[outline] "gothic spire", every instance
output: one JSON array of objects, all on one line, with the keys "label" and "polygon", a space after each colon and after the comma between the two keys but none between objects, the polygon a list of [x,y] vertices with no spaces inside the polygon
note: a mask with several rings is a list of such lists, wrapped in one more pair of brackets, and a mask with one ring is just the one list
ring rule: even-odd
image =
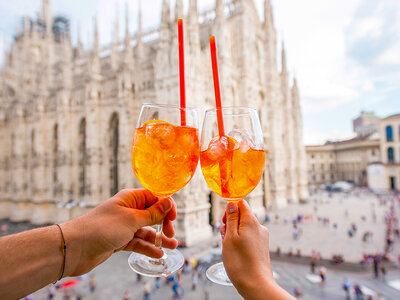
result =
[{"label": "gothic spire", "polygon": [[271,28],[271,30],[274,26],[273,19],[273,15],[272,8],[270,0],[265,0],[264,3],[264,23],[267,28]]},{"label": "gothic spire", "polygon": [[216,6],[215,11],[216,9],[216,19],[220,24],[224,18],[224,5],[223,0],[216,0]]},{"label": "gothic spire", "polygon": [[139,0],[138,17],[138,25],[137,44],[137,55],[139,59],[143,57],[143,43],[142,38],[143,32],[142,17],[141,4],[141,0]]},{"label": "gothic spire", "polygon": [[162,5],[161,25],[161,27],[167,27],[170,21],[170,8],[169,1],[167,0],[163,0]]},{"label": "gothic spire", "polygon": [[283,74],[287,74],[287,70],[286,55],[284,43],[282,40],[281,60],[281,73]]},{"label": "gothic spire", "polygon": [[91,71],[96,74],[99,74],[100,72],[100,66],[99,51],[100,53],[99,44],[99,37],[97,21],[97,17],[98,16],[94,17],[94,37],[93,48],[91,58],[91,62],[89,62],[90,66],[88,66]]},{"label": "gothic spire", "polygon": [[116,7],[116,12],[115,23],[114,36],[113,38],[115,43],[118,44],[119,42],[120,29],[119,26],[119,9],[117,5]]},{"label": "gothic spire", "polygon": [[98,27],[97,16],[95,16],[94,19],[94,37],[93,52],[98,55],[99,53],[99,36]]},{"label": "gothic spire", "polygon": [[197,16],[197,0],[189,0],[189,9],[188,14],[191,16]]},{"label": "gothic spire", "polygon": [[175,21],[180,18],[183,18],[184,16],[183,5],[183,1],[181,0],[176,0],[175,11]]},{"label": "gothic spire", "polygon": [[131,42],[129,28],[129,12],[128,5],[129,4],[125,3],[125,35],[124,44],[125,48],[124,55],[124,64],[126,65],[130,65],[132,62],[132,55]]},{"label": "gothic spire", "polygon": [[77,37],[77,56],[79,56],[83,54],[83,46],[81,34],[80,24],[78,22]]},{"label": "gothic spire", "polygon": [[52,13],[51,9],[50,0],[43,0],[42,3],[42,10],[40,15],[40,19],[45,23],[46,29],[46,36],[50,36],[52,32]]}]

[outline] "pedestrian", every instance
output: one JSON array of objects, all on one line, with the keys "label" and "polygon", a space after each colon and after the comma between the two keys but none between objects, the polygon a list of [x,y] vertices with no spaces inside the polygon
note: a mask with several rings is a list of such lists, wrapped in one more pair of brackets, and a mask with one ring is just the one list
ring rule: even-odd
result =
[{"label": "pedestrian", "polygon": [[293,239],[296,240],[297,240],[298,234],[298,230],[295,224],[293,227]]},{"label": "pedestrian", "polygon": [[89,285],[90,293],[94,293],[94,292],[96,288],[96,279],[94,274],[92,274],[90,278]]},{"label": "pedestrian", "polygon": [[358,283],[355,283],[353,289],[354,287],[354,292],[356,296],[356,300],[363,300],[363,293]]},{"label": "pedestrian", "polygon": [[343,283],[343,288],[345,292],[346,296],[345,295],[346,299],[345,297],[346,300],[350,300],[350,288],[351,286],[349,280],[346,278]]},{"label": "pedestrian", "polygon": [[76,300],[82,300],[81,294],[80,296],[79,293],[76,297]]},{"label": "pedestrian", "polygon": [[377,278],[379,277],[379,260],[377,255],[376,254],[373,258],[373,265],[374,277]]},{"label": "pedestrian", "polygon": [[143,300],[150,300],[151,288],[150,283],[148,282],[144,282],[143,295]]},{"label": "pedestrian", "polygon": [[125,291],[124,295],[123,300],[129,300],[130,298],[129,292],[127,291]]},{"label": "pedestrian", "polygon": [[310,270],[313,275],[315,272],[316,263],[316,259],[315,256],[312,255],[311,257],[310,264]]},{"label": "pedestrian", "polygon": [[293,291],[293,295],[296,297],[301,297],[303,293],[302,292],[299,287],[295,286],[297,287],[294,287]]},{"label": "pedestrian", "polygon": [[157,290],[161,287],[162,283],[160,277],[156,277],[155,284],[155,286]]},{"label": "pedestrian", "polygon": [[138,273],[137,272],[136,278],[136,282],[140,282],[142,278],[142,275]]},{"label": "pedestrian", "polygon": [[321,279],[320,283],[322,287],[324,287],[326,280],[326,268],[325,266],[321,266],[319,269],[319,274]]},{"label": "pedestrian", "polygon": [[198,280],[198,273],[196,272],[195,271],[192,275],[192,290],[195,291],[197,286]]},{"label": "pedestrian", "polygon": [[178,282],[176,281],[174,281],[172,288],[174,295],[174,299],[179,299],[180,294],[179,291],[179,287],[180,287]]},{"label": "pedestrian", "polygon": [[48,295],[47,299],[50,300],[52,300],[54,297],[56,292],[56,288],[55,288],[54,284],[50,284],[52,285],[49,285],[48,290]]},{"label": "pedestrian", "polygon": [[380,265],[380,269],[382,276],[382,280],[385,281],[386,272],[386,268],[383,262],[381,262]]}]

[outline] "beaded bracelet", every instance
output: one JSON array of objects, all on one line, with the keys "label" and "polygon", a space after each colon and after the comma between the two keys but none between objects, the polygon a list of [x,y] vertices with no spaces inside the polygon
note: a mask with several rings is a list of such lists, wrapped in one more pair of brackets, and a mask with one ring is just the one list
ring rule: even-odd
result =
[{"label": "beaded bracelet", "polygon": [[63,244],[63,258],[62,271],[61,275],[58,280],[54,282],[54,284],[58,281],[63,278],[65,268],[66,254],[66,249],[67,249],[63,232],[60,225],[59,224],[55,224],[59,229],[61,233]]}]

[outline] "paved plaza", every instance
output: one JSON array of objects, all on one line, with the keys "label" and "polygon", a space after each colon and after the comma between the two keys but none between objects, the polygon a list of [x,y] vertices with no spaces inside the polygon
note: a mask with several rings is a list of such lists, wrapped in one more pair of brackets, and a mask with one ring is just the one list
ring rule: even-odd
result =
[{"label": "paved plaza", "polygon": [[[384,216],[389,209],[390,203],[380,202],[376,196],[367,193],[356,195],[334,194],[330,196],[324,192],[313,195],[308,204],[293,204],[283,209],[269,212],[270,221],[265,224],[270,230],[270,249],[274,252],[279,245],[282,255],[279,259],[274,253],[272,263],[277,282],[292,294],[294,288],[298,287],[303,293],[302,299],[346,299],[342,287],[344,279],[348,278],[352,286],[358,282],[365,295],[370,295],[376,299],[381,294],[387,299],[400,299],[400,270],[393,263],[388,269],[386,280],[373,278],[372,266],[368,265],[361,270],[358,263],[362,253],[370,254],[383,251],[385,242],[385,227]],[[129,292],[130,300],[143,299],[143,291],[147,281],[152,289],[150,300],[173,299],[172,283],[167,283],[163,278],[161,287],[156,290],[154,278],[144,278],[139,282],[127,263],[129,253],[122,252],[114,255],[107,261],[82,278],[78,284],[68,289],[71,299],[75,299],[79,295],[83,299],[123,299],[125,293]],[[192,276],[190,271],[182,274],[180,282],[184,292],[180,299],[242,299],[234,288],[215,285],[205,279],[204,272],[207,265],[206,263],[196,288],[192,291]],[[303,256],[309,256],[312,250],[320,252],[323,259],[330,259],[333,254],[343,254],[346,262],[353,262],[348,270],[321,261],[327,268],[327,282],[323,288],[320,284],[320,279],[318,275],[310,273],[309,258],[288,258],[287,253],[291,247],[294,255],[298,248]],[[186,257],[207,258],[213,257],[214,262],[220,259],[220,248],[212,248],[221,238],[217,235],[210,241],[190,248],[180,249]],[[298,239],[293,239],[292,220],[299,214],[313,217],[301,222]],[[29,223],[10,223],[9,233],[21,231],[31,228]],[[33,299],[47,299],[48,287],[33,294]],[[374,233],[370,242],[363,242],[361,237],[366,230]],[[92,294],[89,289],[89,281],[92,274],[96,279],[96,289]],[[354,222],[358,228],[351,239],[347,232]],[[395,258],[399,253],[399,240],[395,239],[393,255]],[[64,299],[65,291],[57,291],[55,299]],[[329,218],[329,222],[324,225],[323,218]],[[396,214],[400,209],[396,203]]]},{"label": "paved plaza", "polygon": [[[303,293],[302,299],[312,300],[323,299],[345,299],[345,295],[342,289],[343,280],[347,277],[352,285],[358,283],[365,292],[376,298],[378,293],[382,293],[386,299],[400,299],[400,291],[390,286],[390,284],[400,278],[400,270],[390,270],[385,283],[382,279],[372,279],[372,272],[360,273],[345,272],[328,268],[326,285],[321,287],[318,279],[309,274],[308,266],[292,264],[285,262],[273,262],[273,268],[279,284],[291,293],[294,287],[299,287]],[[166,284],[163,279],[163,284],[159,290],[155,290],[154,279],[142,278],[141,282],[136,282],[136,274],[132,272],[127,264],[129,253],[117,253],[106,262],[95,269],[76,286],[70,289],[71,299],[75,299],[78,294],[84,299],[92,300],[123,299],[124,293],[128,290],[131,300],[143,299],[144,282],[149,281],[152,287],[151,300],[173,299],[172,284]],[[204,278],[200,279],[195,292],[191,288],[191,273],[182,274],[181,280],[184,291],[183,296],[179,299],[196,300],[208,299],[210,300],[243,299],[234,288],[219,286],[211,283]],[[89,292],[89,278],[91,274],[95,275],[97,285],[93,294]],[[47,299],[47,287],[33,294],[33,299]],[[55,299],[59,300],[63,299],[63,292],[57,292]]]},{"label": "paved plaza", "polygon": [[[389,211],[389,202],[381,204],[376,196],[365,192],[358,195],[339,193],[333,193],[330,198],[327,192],[320,192],[313,195],[309,203],[305,204],[293,204],[283,209],[270,212],[268,216],[272,220],[265,224],[270,230],[270,249],[275,252],[279,246],[283,253],[287,253],[292,249],[294,255],[299,248],[302,256],[310,256],[312,250],[320,252],[322,258],[331,259],[333,255],[342,254],[345,261],[357,263],[361,261],[363,253],[368,254],[382,253],[384,249],[386,226],[383,215]],[[292,220],[299,214],[305,216],[312,216],[312,218],[302,222],[298,227],[299,231],[298,237],[294,240]],[[400,243],[396,241],[393,254],[396,259],[400,253]],[[367,231],[372,232],[372,238],[367,242],[362,241],[362,236]],[[352,224],[356,224],[357,230],[352,237],[347,236]],[[323,223],[323,218],[329,219],[329,223]],[[375,209],[376,221],[372,216]]]}]

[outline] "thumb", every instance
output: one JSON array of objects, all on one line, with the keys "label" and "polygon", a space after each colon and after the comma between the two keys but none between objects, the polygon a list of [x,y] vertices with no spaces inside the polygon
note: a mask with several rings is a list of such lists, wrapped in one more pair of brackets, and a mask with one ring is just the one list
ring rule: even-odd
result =
[{"label": "thumb", "polygon": [[239,212],[238,208],[237,203],[233,202],[229,202],[227,205],[226,212],[226,235],[235,235],[238,233],[239,219]]},{"label": "thumb", "polygon": [[150,226],[158,224],[162,224],[163,220],[172,208],[173,207],[172,198],[168,197],[169,198],[164,198],[160,199],[151,206],[143,210],[135,209],[135,217],[136,225],[140,227],[146,226]]}]

